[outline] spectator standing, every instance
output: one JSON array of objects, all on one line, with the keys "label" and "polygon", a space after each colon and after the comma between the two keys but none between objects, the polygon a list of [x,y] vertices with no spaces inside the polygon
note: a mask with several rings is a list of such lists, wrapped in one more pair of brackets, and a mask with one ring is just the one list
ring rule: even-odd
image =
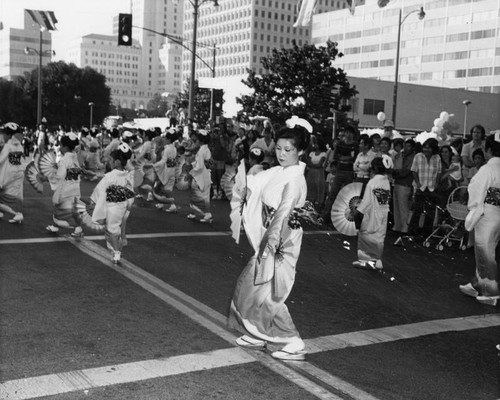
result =
[{"label": "spectator standing", "polygon": [[264,153],[264,159],[263,164],[268,164],[268,168],[274,166],[275,162],[275,154],[274,156],[275,148],[275,143],[273,138],[273,134],[272,127],[269,125],[265,126],[262,132],[263,137],[257,139],[250,147],[251,149],[255,147],[259,147]]},{"label": "spectator standing", "polygon": [[357,134],[357,130],[352,126],[347,126],[344,130],[344,137],[335,148],[334,153],[334,164],[336,168],[336,172],[334,180],[325,202],[325,207],[323,211],[323,218],[325,222],[330,221],[331,217],[330,212],[333,204],[340,190],[346,185],[353,182],[354,176],[353,166],[358,152],[359,147],[355,137]]},{"label": "spectator standing", "polygon": [[486,135],[484,127],[480,125],[476,125],[471,128],[470,132],[472,137],[472,141],[463,145],[461,153],[462,160],[464,169],[464,172],[467,176],[469,168],[473,167],[472,154],[476,149],[480,149],[485,153],[485,142],[484,142]]},{"label": "spectator standing", "polygon": [[442,169],[441,164],[441,159],[439,155],[439,149],[437,139],[431,138],[425,141],[422,147],[422,152],[415,155],[411,169],[415,181],[416,189],[414,202],[413,213],[410,223],[410,228],[414,233],[419,231],[420,225],[419,220],[421,215],[425,212],[425,216],[422,233],[427,233],[431,231],[434,216],[435,206],[439,200],[435,193],[439,180]]},{"label": "spectator standing", "polygon": [[306,158],[307,166],[306,180],[307,186],[307,199],[312,202],[316,207],[321,208],[325,198],[325,172],[324,168],[326,157],[326,147],[323,140],[320,138],[316,138],[316,141],[311,140],[312,145],[309,153]]},{"label": "spectator standing", "polygon": [[413,175],[411,169],[415,155],[415,143],[413,139],[409,139],[404,144],[403,151],[397,154],[394,158],[394,168],[392,172],[392,176],[394,180],[393,200],[394,222],[393,230],[400,233],[405,234],[408,232],[408,221],[413,190]]},{"label": "spectator standing", "polygon": [[353,165],[353,170],[355,175],[354,182],[360,182],[365,184],[369,181],[370,177],[370,170],[372,161],[375,157],[375,153],[371,149],[372,145],[372,141],[368,135],[364,134],[365,135],[361,135],[359,142],[359,152]]}]

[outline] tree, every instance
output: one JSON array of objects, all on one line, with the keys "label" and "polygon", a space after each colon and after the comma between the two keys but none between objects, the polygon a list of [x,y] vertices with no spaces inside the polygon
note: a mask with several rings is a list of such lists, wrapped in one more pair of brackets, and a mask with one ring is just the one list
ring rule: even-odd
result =
[{"label": "tree", "polygon": [[[56,125],[60,124],[75,127],[88,126],[90,119],[90,102],[94,103],[93,110],[93,122],[100,123],[106,115],[109,115],[110,99],[110,88],[106,86],[106,77],[90,67],[81,69],[74,64],[70,64],[60,61],[51,63],[42,68],[42,112],[49,125]],[[15,87],[5,91],[0,86],[0,115],[3,119],[7,108],[10,119],[23,125],[36,126],[36,119],[38,84],[38,70],[34,69],[30,72],[25,72],[23,76],[16,77],[13,83]],[[2,101],[5,92],[11,94],[7,101]],[[17,93],[14,97],[11,93]]]},{"label": "tree", "polygon": [[297,115],[320,124],[333,115],[333,108],[337,113],[337,119],[341,121],[345,120],[345,112],[350,110],[349,100],[354,97],[357,92],[355,87],[351,87],[343,70],[332,66],[333,60],[344,55],[338,51],[337,43],[328,41],[325,48],[307,44],[302,47],[297,46],[296,42],[292,40],[292,48],[284,49],[273,49],[271,55],[263,58],[261,62],[266,72],[262,76],[258,76],[254,71],[248,70],[248,78],[242,82],[255,92],[251,95],[244,95],[236,101],[243,106],[238,117],[242,118],[259,115],[270,118],[273,122],[282,123],[292,115]]}]

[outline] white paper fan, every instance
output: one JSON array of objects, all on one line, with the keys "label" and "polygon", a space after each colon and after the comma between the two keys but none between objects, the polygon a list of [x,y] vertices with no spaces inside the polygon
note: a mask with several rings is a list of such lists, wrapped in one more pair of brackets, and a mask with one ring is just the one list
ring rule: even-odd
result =
[{"label": "white paper fan", "polygon": [[341,233],[350,236],[355,236],[357,232],[352,212],[361,200],[361,193],[363,185],[364,184],[357,182],[346,185],[341,189],[336,198],[331,210],[331,221],[335,228]]}]

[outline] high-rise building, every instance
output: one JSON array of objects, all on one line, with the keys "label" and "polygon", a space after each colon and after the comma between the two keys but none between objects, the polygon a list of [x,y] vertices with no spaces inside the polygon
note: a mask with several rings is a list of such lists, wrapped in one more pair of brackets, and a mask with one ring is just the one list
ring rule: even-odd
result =
[{"label": "high-rise building", "polygon": [[[322,45],[328,40],[338,42],[339,48],[345,56],[336,60],[336,65],[342,68],[351,76],[394,81],[398,43],[398,28],[401,28],[398,81],[431,86],[462,89],[491,93],[500,93],[500,3],[496,0],[406,0],[403,2],[390,2],[385,8],[379,8],[376,1],[357,7],[354,16],[345,11],[335,11],[313,16],[312,44]],[[422,6],[426,16],[419,21],[419,11]],[[402,22],[399,26],[399,12],[402,6]]]},{"label": "high-rise building", "polygon": [[182,3],[174,0],[131,0],[131,11],[133,18],[132,46],[118,46],[117,42],[118,24],[118,15],[113,20],[113,36],[94,34],[87,35],[75,41],[68,54],[68,61],[73,62],[80,67],[90,66],[106,76],[108,85],[111,89],[112,98],[115,105],[126,108],[139,109],[146,108],[149,101],[157,94],[165,95],[178,93],[182,86],[181,68],[182,56],[182,46],[169,40],[165,35],[171,35],[177,37],[182,35]]},{"label": "high-rise building", "polygon": [[[23,75],[24,72],[30,71],[39,67],[40,59],[39,53],[41,56],[42,66],[46,65],[51,61],[52,55],[52,41],[51,32],[46,30],[41,32],[39,25],[35,23],[28,13],[24,12],[24,29],[8,27],[0,30],[0,77],[6,79],[11,79],[15,76]],[[26,55],[25,48],[31,48],[36,51],[30,51]]]},{"label": "high-rise building", "polygon": [[[196,78],[200,81],[201,87],[205,85],[223,88],[226,93],[225,111],[232,114],[233,110],[227,109],[226,105],[234,106],[234,97],[240,95],[245,89],[240,79],[247,77],[247,68],[259,74],[263,73],[261,58],[270,55],[273,48],[290,48],[293,39],[300,45],[311,41],[311,27],[292,27],[298,15],[297,0],[223,0],[217,5],[213,2],[205,2],[198,7],[197,44]],[[192,46],[194,27],[193,1],[184,1],[184,43],[188,46]],[[344,0],[318,0],[317,13],[348,7]],[[187,82],[191,77],[191,52],[183,51],[183,81]]]}]

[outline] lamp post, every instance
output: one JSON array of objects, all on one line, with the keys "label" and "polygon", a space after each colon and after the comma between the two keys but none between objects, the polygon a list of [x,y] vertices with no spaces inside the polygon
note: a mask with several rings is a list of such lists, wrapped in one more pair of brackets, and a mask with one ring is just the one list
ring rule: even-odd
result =
[{"label": "lamp post", "polygon": [[191,54],[191,64],[190,83],[189,98],[188,119],[188,123],[191,127],[193,122],[194,116],[194,108],[195,86],[196,60],[197,31],[198,15],[198,8],[203,4],[208,1],[212,1],[214,4],[214,6],[218,6],[218,0],[194,0],[190,2],[193,7],[193,34]]},{"label": "lamp post", "polygon": [[40,31],[40,35],[39,50],[29,47],[25,47],[24,52],[26,54],[33,53],[39,55],[38,79],[37,107],[37,126],[42,122],[42,71],[41,73],[42,67],[42,58],[44,55],[49,56],[55,55],[55,51],[49,50],[42,51],[42,31]]},{"label": "lamp post", "polygon": [[465,139],[467,130],[467,121],[468,107],[472,102],[469,100],[464,100],[463,103],[465,107],[464,120],[463,134],[463,138]]},{"label": "lamp post", "polygon": [[93,102],[89,102],[88,104],[90,108],[90,116],[89,129],[92,129],[93,119],[93,108],[94,104]]},{"label": "lamp post", "polygon": [[399,9],[398,28],[397,43],[397,47],[395,73],[394,87],[393,96],[393,101],[392,120],[395,127],[396,125],[397,98],[398,86],[399,62],[400,54],[401,31],[401,27],[404,22],[408,16],[414,13],[418,13],[418,16],[420,20],[424,19],[426,15],[422,6],[420,9],[411,11],[402,18],[402,8]]}]

